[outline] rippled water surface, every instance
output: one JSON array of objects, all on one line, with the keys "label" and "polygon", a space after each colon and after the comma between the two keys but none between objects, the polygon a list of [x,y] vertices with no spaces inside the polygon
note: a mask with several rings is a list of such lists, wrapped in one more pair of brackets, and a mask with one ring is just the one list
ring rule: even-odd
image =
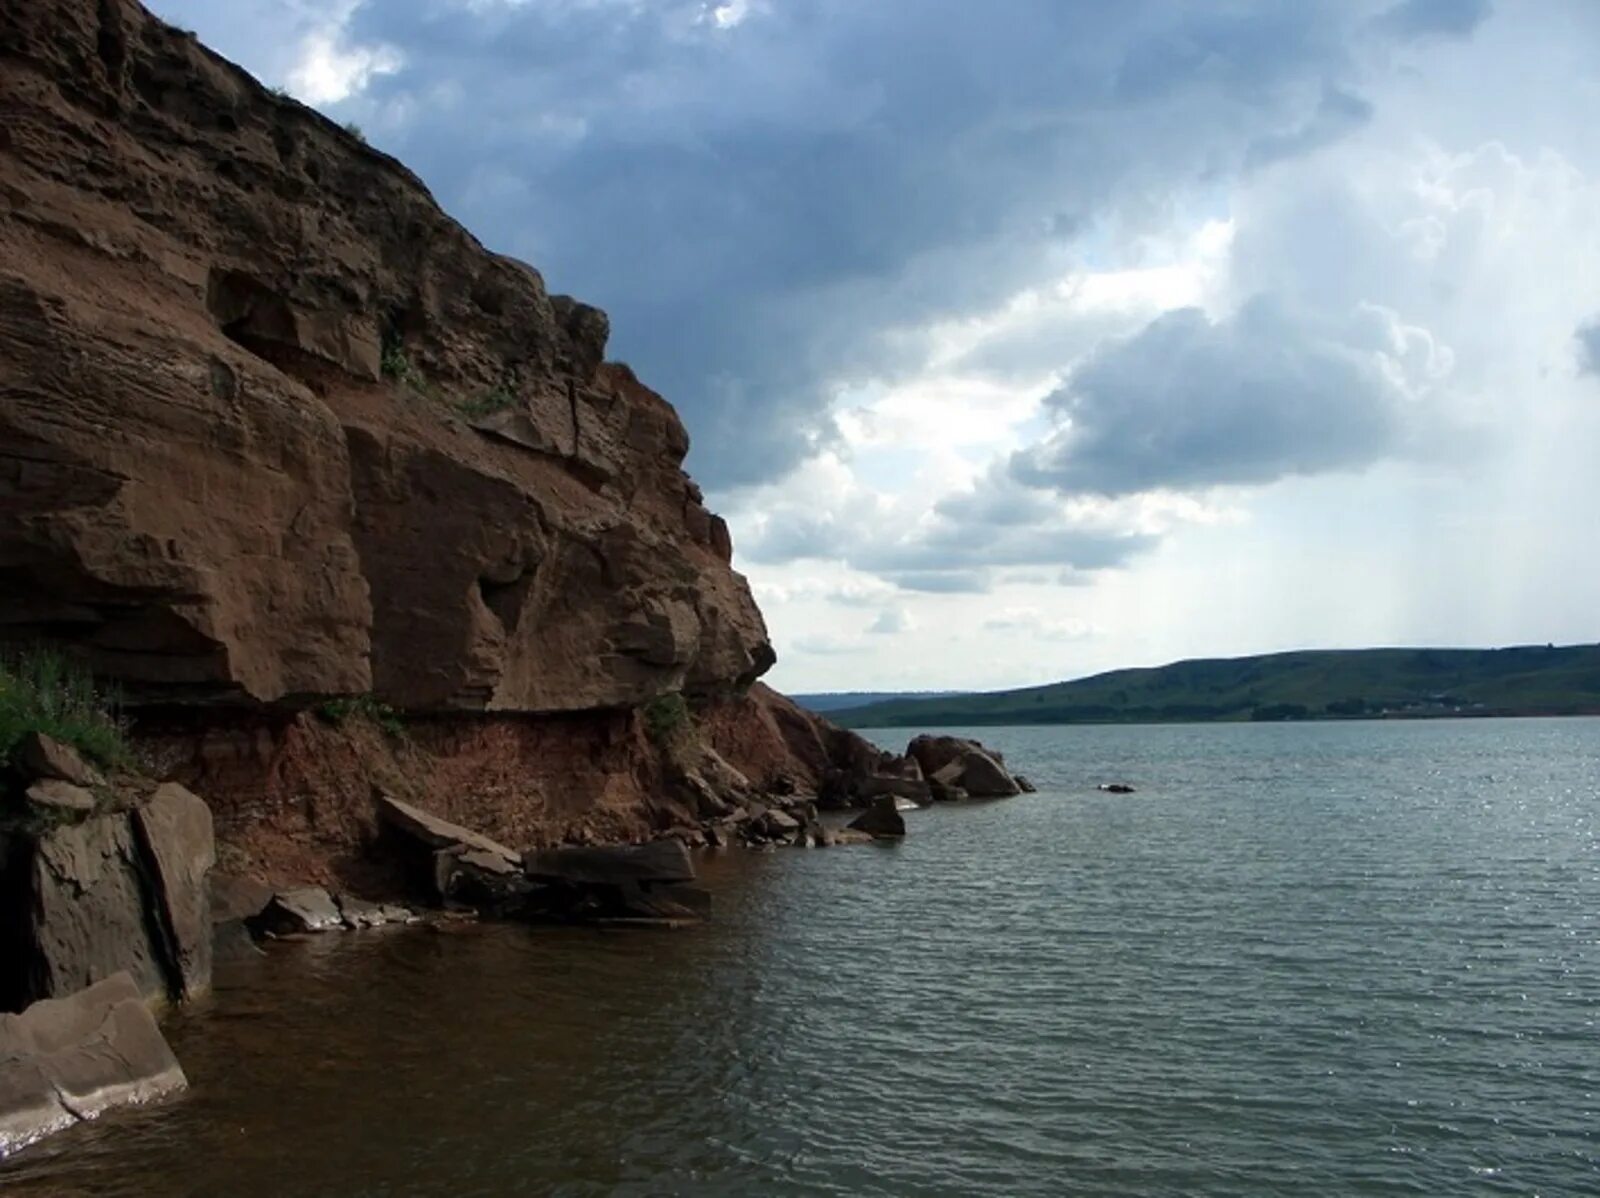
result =
[{"label": "rippled water surface", "polygon": [[[675,932],[603,933],[511,927],[379,931],[276,946],[267,958],[223,970],[214,1002],[168,1025],[194,1087],[188,1098],[65,1134],[0,1168],[6,1195],[951,1194],[1600,1194],[1600,820],[1600,720],[1577,720],[981,730],[1041,791],[1015,800],[913,812],[904,845],[714,855],[701,867],[719,902],[713,923]],[[1106,796],[1094,784],[1125,778],[1138,794]]]}]

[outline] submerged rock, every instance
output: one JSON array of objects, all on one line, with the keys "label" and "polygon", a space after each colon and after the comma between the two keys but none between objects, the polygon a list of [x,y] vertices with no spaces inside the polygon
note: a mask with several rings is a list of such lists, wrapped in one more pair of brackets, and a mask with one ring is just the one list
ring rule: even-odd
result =
[{"label": "submerged rock", "polygon": [[38,1001],[19,1014],[0,1015],[0,1157],[81,1121],[92,1119],[114,1107],[157,1100],[187,1088],[187,1080],[149,1012],[139,985],[127,972],[119,972],[71,995]]},{"label": "submerged rock", "polygon": [[1129,784],[1123,783],[1100,783],[1097,788],[1103,792],[1122,795],[1135,793],[1135,788]]}]

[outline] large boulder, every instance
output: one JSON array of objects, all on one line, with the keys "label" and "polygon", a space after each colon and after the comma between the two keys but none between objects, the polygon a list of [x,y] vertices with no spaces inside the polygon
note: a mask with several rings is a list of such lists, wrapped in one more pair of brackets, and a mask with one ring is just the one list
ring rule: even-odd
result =
[{"label": "large boulder", "polygon": [[[184,1000],[205,991],[210,985],[212,936],[208,876],[214,857],[211,814],[205,802],[177,785],[167,784],[130,809],[91,816],[77,803],[56,806],[57,818],[10,829],[0,859],[0,908],[8,913],[0,928],[0,1009],[17,1010],[39,1000],[72,993],[124,970],[148,998]],[[63,787],[77,784],[54,779]]]},{"label": "large boulder", "polygon": [[119,1106],[153,1101],[185,1089],[188,1081],[150,1014],[139,985],[129,974],[120,971],[69,996],[38,1001],[19,1014],[0,1014],[0,1158],[42,1138]]},{"label": "large boulder", "polygon": [[152,796],[132,813],[133,825],[147,864],[157,920],[157,932],[164,940],[174,997],[189,999],[209,989],[212,963],[212,928],[208,875],[215,861],[212,814],[205,802],[178,784],[168,783],[158,787]]},{"label": "large boulder", "polygon": [[906,754],[918,762],[925,777],[943,787],[958,787],[974,798],[1009,797],[1022,793],[1022,788],[1006,768],[1001,755],[973,740],[951,736],[920,735],[910,742]]},{"label": "large boulder", "polygon": [[13,838],[6,860],[7,919],[1,933],[9,942],[0,956],[7,964],[0,971],[0,1008],[17,1011],[39,1000],[71,994],[124,970],[145,996],[166,997],[169,983],[163,944],[152,938],[139,850],[128,816],[119,814],[52,828],[34,839]]}]

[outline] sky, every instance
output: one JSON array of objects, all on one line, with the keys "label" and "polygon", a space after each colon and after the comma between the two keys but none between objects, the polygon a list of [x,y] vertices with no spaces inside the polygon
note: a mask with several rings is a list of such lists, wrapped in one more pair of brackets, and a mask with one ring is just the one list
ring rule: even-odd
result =
[{"label": "sky", "polygon": [[677,406],[693,440],[688,466],[729,525],[780,656],[770,680],[786,690],[1001,689],[1132,665],[1309,647],[1563,643],[1600,640],[1600,3],[1580,0],[613,0],[155,0],[154,11],[406,162],[481,241],[538,266],[549,284],[611,313],[611,350]]}]

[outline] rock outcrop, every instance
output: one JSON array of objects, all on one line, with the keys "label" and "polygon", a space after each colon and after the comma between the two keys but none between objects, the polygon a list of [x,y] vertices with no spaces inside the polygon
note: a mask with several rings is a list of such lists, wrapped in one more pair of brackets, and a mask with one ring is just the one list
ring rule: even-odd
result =
[{"label": "rock outcrop", "polygon": [[915,760],[931,785],[958,790],[973,798],[1016,796],[1024,790],[1006,768],[1000,754],[972,740],[950,736],[921,735],[913,739],[907,748],[907,756]]},{"label": "rock outcrop", "polygon": [[[125,971],[147,997],[182,1001],[209,989],[213,937],[207,876],[215,857],[211,812],[202,800],[177,784],[164,784],[147,795],[114,794],[110,802],[131,804],[97,813],[94,803],[57,808],[41,819],[35,794],[53,779],[29,779],[25,771],[17,784],[24,803],[0,811],[0,1010],[16,1011],[36,1001],[66,995]],[[58,768],[39,757],[25,757],[33,769]],[[77,761],[71,750],[57,745],[57,760]]]},{"label": "rock outcrop", "polygon": [[743,579],[729,568],[727,532],[680,468],[689,441],[674,411],[623,367],[603,363],[608,324],[602,312],[548,292],[536,269],[488,251],[446,215],[407,169],[305,106],[276,94],[130,0],[40,0],[0,8],[0,629],[9,638],[67,644],[133,699],[254,705],[368,691],[398,708],[549,712],[635,705],[665,691],[708,692],[751,681],[773,662],[765,629]]},{"label": "rock outcrop", "polygon": [[[824,841],[796,805],[860,806],[881,793],[927,799],[917,766],[799,709],[754,681],[774,662],[762,618],[732,561],[730,535],[681,468],[689,440],[672,407],[606,354],[605,313],[548,290],[536,269],[487,250],[442,211],[410,171],[311,109],[273,92],[130,0],[40,0],[0,7],[0,642],[42,642],[76,657],[121,691],[156,770],[206,796],[234,867],[271,886],[393,896],[404,879],[380,853],[374,787],[520,849],[675,837]],[[106,864],[96,887],[115,887],[152,816],[78,833],[64,869]],[[436,885],[482,902],[498,871],[468,847],[434,863]],[[69,821],[92,812],[91,784],[56,776],[28,801]],[[668,700],[692,715],[696,753],[664,742],[648,713]],[[200,964],[166,954],[181,993]],[[174,936],[187,940],[196,915],[170,904]],[[129,963],[143,985],[153,967]]]},{"label": "rock outcrop", "polygon": [[35,1003],[19,1014],[0,1014],[0,1158],[51,1134],[120,1106],[155,1101],[185,1089],[188,1081],[156,1025],[133,977],[119,972],[73,994]]}]

